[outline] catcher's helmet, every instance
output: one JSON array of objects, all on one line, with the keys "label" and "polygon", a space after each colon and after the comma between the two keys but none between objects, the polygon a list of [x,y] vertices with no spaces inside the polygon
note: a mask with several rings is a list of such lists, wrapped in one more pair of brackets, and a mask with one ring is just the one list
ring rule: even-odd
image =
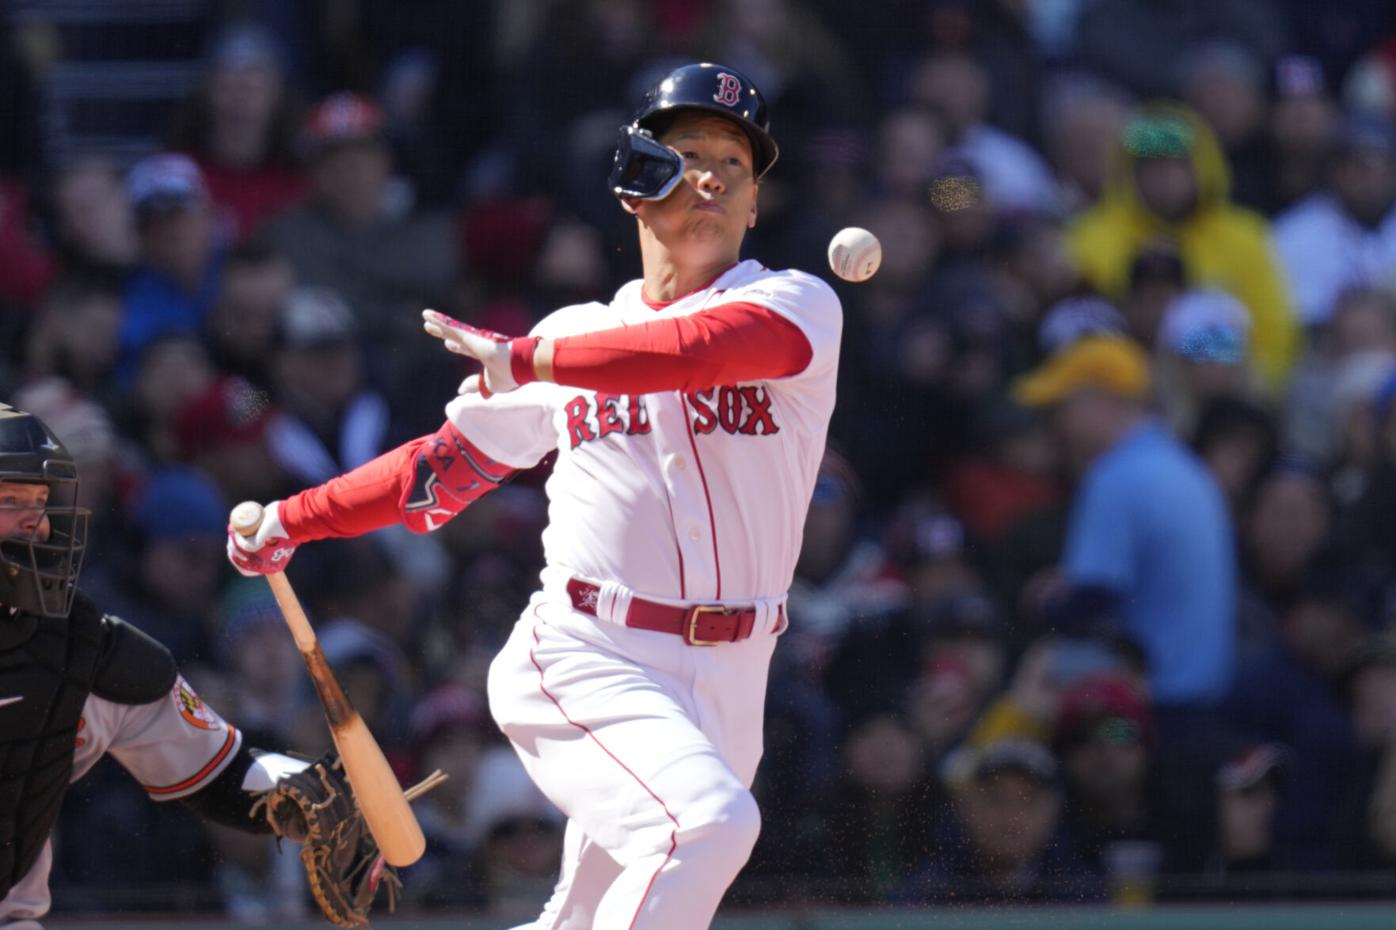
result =
[{"label": "catcher's helmet", "polygon": [[[751,80],[737,70],[720,64],[701,63],[683,66],[673,70],[647,91],[630,125],[622,128],[610,178],[612,190],[618,196],[660,199],[672,190],[672,174],[656,162],[659,157],[650,146],[634,144],[637,133],[654,139],[663,133],[674,116],[683,110],[701,110],[731,119],[748,137],[752,145],[754,174],[759,180],[778,158],[779,150],[769,131],[769,117],[764,99]],[[681,163],[673,170],[681,171]]]},{"label": "catcher's helmet", "polygon": [[76,464],[64,446],[37,417],[0,402],[0,481],[45,484],[50,492],[44,510],[49,522],[49,536],[43,540],[36,532],[23,536],[10,536],[0,539],[0,605],[52,617],[64,617],[70,611],[85,549],[90,511],[76,506],[78,484]]}]

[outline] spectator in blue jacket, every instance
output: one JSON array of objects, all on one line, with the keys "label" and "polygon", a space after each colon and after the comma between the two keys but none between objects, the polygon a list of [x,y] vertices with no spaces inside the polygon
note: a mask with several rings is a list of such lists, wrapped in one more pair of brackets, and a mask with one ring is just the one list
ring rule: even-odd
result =
[{"label": "spectator in blue jacket", "polygon": [[1198,774],[1213,771],[1227,741],[1214,711],[1227,694],[1234,672],[1236,645],[1236,570],[1232,527],[1225,498],[1208,469],[1151,414],[1148,358],[1141,346],[1120,336],[1090,336],[1059,352],[1013,385],[1019,402],[1048,410],[1065,459],[1079,480],[1069,519],[1062,568],[1066,587],[1047,614],[1063,634],[1095,633],[1102,619],[1115,617],[1144,653],[1158,728],[1165,797],[1172,814],[1174,854],[1182,863],[1201,855],[1210,833],[1209,784]]}]

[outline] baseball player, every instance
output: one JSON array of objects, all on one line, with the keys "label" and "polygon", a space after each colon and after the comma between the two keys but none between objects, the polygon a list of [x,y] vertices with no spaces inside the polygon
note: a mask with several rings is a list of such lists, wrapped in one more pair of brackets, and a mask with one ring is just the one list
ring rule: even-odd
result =
[{"label": "baseball player", "polygon": [[337,802],[336,815],[355,838],[346,856],[358,870],[330,876],[320,865],[309,877],[318,902],[339,898],[325,913],[337,922],[355,920],[371,901],[384,869],[332,762],[310,763],[247,747],[241,732],[204,703],[180,675],[168,650],[142,632],[97,608],[75,588],[84,553],[89,513],[76,505],[78,481],[73,458],[40,419],[0,403],[0,929],[37,930],[50,905],[51,832],[68,787],[108,752],[142,784],[153,801],[182,800],[208,819],[253,832],[272,832],[312,843],[319,811],[305,817],[301,796],[310,795],[310,803]]},{"label": "baseball player", "polygon": [[745,75],[720,64],[693,64],[675,69],[649,90],[633,122],[622,128],[609,182],[623,209],[637,219],[644,278],[629,282],[608,302],[562,307],[523,338],[507,339],[426,310],[425,327],[451,350],[480,360],[484,372],[466,379],[441,428],[323,485],[271,504],[256,537],[229,536],[229,556],[244,573],[280,571],[300,543],[400,523],[430,532],[513,474],[557,449],[558,459],[546,487],[551,507],[541,584],[489,671],[489,697],[493,715],[540,789],[569,817],[560,880],[535,929],[689,930],[706,927],[757,838],[760,814],[749,790],[761,752],[764,691],[775,638],[787,625],[784,606],[833,406],[842,317],[839,301],[825,282],[799,271],[774,271],[738,256],[745,232],[756,223],[758,183],[778,157],[763,98]]}]

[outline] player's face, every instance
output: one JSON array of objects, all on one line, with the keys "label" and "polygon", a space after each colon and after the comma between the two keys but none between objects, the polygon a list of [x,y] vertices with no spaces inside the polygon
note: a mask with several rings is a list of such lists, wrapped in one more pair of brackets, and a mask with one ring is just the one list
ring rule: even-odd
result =
[{"label": "player's face", "polygon": [[46,541],[50,534],[50,522],[45,510],[50,492],[46,485],[15,482],[0,482],[0,537],[10,537]]},{"label": "player's face", "polygon": [[755,224],[757,190],[750,139],[728,119],[685,112],[658,140],[679,152],[685,160],[684,182],[662,201],[637,203],[633,209],[644,224],[673,252],[696,251],[695,260],[711,259],[705,253],[736,253],[746,230]]}]

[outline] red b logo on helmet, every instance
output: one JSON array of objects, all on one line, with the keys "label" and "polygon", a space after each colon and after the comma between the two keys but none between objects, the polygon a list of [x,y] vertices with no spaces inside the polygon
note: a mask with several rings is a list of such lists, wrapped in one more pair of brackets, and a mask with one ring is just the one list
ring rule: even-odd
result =
[{"label": "red b logo on helmet", "polygon": [[712,98],[718,103],[728,107],[735,107],[740,101],[742,85],[739,79],[730,73],[721,72],[716,75],[720,86]]}]

